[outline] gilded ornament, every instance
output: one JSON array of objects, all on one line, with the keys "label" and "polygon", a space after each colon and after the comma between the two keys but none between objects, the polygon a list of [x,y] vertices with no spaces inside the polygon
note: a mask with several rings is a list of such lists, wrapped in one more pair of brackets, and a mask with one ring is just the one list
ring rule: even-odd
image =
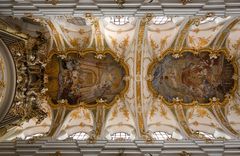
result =
[{"label": "gilded ornament", "polygon": [[204,16],[200,16],[194,19],[193,18],[193,22],[195,26],[199,26],[202,20],[203,21],[207,19],[207,18],[215,16],[215,13],[211,12],[206,13]]},{"label": "gilded ornament", "polygon": [[159,46],[152,38],[151,36],[150,39],[150,44],[153,51],[155,51],[158,47],[159,49]]},{"label": "gilded ornament", "polygon": [[229,34],[230,31],[228,30],[231,30],[240,20],[239,18],[236,18],[230,22],[225,28],[222,32],[217,38],[217,39],[214,43],[213,49],[217,49],[218,47],[218,49],[222,48],[224,43],[225,43],[226,39]]},{"label": "gilded ornament", "polygon": [[[140,27],[138,33],[139,34],[137,42],[138,47],[137,48],[136,63],[136,78],[137,80],[135,84],[136,86],[136,98],[137,110],[138,126],[141,133],[141,135],[143,135],[145,131],[143,116],[142,109],[142,97],[141,82],[140,75],[141,77],[142,73],[141,69],[142,63],[141,61],[143,53],[142,48],[144,36],[144,31],[146,27],[147,24],[152,20],[153,16],[152,14],[148,13],[142,19],[140,23]],[[139,79],[137,78],[139,75]]]},{"label": "gilded ornament", "polygon": [[153,139],[150,131],[144,132],[146,131],[141,131],[141,134],[146,143],[149,144],[154,142],[154,139]]},{"label": "gilded ornament", "polygon": [[206,110],[203,108],[198,108],[197,110],[196,108],[197,116],[198,117],[202,118],[206,117],[210,119],[211,119],[210,115],[208,114],[207,110]]},{"label": "gilded ornament", "polygon": [[52,4],[53,5],[58,5],[56,4],[60,1],[58,0],[46,0],[46,2],[48,2]]},{"label": "gilded ornament", "polygon": [[98,99],[95,101],[99,104],[106,103],[108,101],[101,98],[99,99]]},{"label": "gilded ornament", "polygon": [[237,51],[240,47],[240,39],[238,39],[235,44],[232,45],[233,48]]},{"label": "gilded ornament", "polygon": [[192,2],[192,0],[181,0],[182,4],[185,5],[188,3]]},{"label": "gilded ornament", "polygon": [[115,0],[115,3],[117,3],[119,8],[123,8],[123,4],[125,3],[125,0]]},{"label": "gilded ornament", "polygon": [[216,117],[220,120],[221,123],[233,136],[238,137],[240,136],[239,132],[233,129],[231,125],[229,123],[226,117],[224,116],[225,112],[222,111],[222,108],[220,104],[219,106],[219,102],[215,102],[215,105],[212,105],[212,111]]},{"label": "gilded ornament", "polygon": [[166,46],[167,42],[167,41],[170,36],[168,36],[170,35],[166,36],[160,40],[160,46],[161,44],[160,49],[162,52]]},{"label": "gilded ornament", "polygon": [[231,107],[229,108],[234,111],[239,117],[240,115],[240,105],[236,104],[235,104]]},{"label": "gilded ornament", "polygon": [[106,55],[100,54],[96,54],[98,55],[94,55],[96,56],[94,57],[100,60],[101,60],[106,57],[104,56]]},{"label": "gilded ornament", "polygon": [[234,74],[232,78],[235,80],[238,80],[239,76],[236,74]]},{"label": "gilded ornament", "polygon": [[191,156],[191,154],[185,151],[183,151],[178,155],[181,156]]}]

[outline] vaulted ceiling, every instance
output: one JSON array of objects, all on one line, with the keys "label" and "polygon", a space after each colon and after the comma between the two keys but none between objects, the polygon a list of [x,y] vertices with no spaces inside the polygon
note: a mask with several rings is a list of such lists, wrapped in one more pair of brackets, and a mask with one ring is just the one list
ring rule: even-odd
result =
[{"label": "vaulted ceiling", "polygon": [[[130,139],[141,139],[152,140],[157,132],[164,132],[171,135],[175,139],[209,139],[205,134],[218,138],[235,139],[239,138],[240,128],[239,83],[239,78],[240,24],[237,9],[233,9],[239,5],[238,1],[218,2],[214,1],[192,2],[185,5],[178,1],[154,1],[150,3],[143,1],[126,1],[121,9],[114,1],[60,1],[53,5],[47,1],[27,0],[18,0],[14,2],[6,1],[0,4],[2,17],[0,21],[1,55],[0,82],[1,96],[0,111],[2,115],[0,119],[0,140],[11,140],[17,137],[24,139],[28,136],[38,134],[62,140],[78,132],[83,132],[89,135],[90,140],[101,139],[111,139],[112,135],[118,132],[123,132],[130,135]],[[180,15],[178,16],[163,16],[161,15]],[[185,15],[202,15],[200,16],[183,16]],[[70,15],[68,16],[53,16],[55,15]],[[11,14],[15,17],[4,16]],[[111,15],[122,15],[116,17]]]}]

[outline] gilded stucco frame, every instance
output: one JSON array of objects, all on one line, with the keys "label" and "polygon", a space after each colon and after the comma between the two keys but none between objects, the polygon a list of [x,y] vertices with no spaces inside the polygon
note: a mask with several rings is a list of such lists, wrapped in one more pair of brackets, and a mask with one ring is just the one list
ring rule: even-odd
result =
[{"label": "gilded stucco frame", "polygon": [[[114,59],[114,60],[122,66],[125,72],[125,77],[129,77],[129,69],[127,65],[124,60],[124,59],[118,57],[114,52],[109,49],[107,49],[103,51],[99,52],[95,50],[97,49],[92,48],[88,48],[86,49],[81,51],[75,50],[58,51],[54,50],[50,51],[47,58],[48,58],[46,64],[51,61],[52,57],[55,55],[66,57],[67,57],[68,54],[77,54],[81,56],[83,56],[89,53],[92,53],[96,55],[97,56],[103,56],[103,58],[106,54],[110,54]],[[114,99],[109,103],[96,100],[96,103],[92,104],[88,104],[84,102],[81,102],[75,105],[70,105],[67,101],[63,100],[62,103],[54,104],[51,99],[52,98],[47,95],[46,95],[48,103],[52,108],[58,108],[58,105],[63,105],[72,110],[73,109],[80,107],[86,108],[89,109],[97,109],[95,108],[99,105],[103,105],[106,108],[110,108],[116,103],[119,98],[124,96],[124,94],[128,91],[129,87],[129,79],[127,78],[124,79],[125,83],[125,87],[124,88],[119,94],[115,95]],[[45,88],[47,88],[46,85],[48,83],[44,83]],[[46,72],[45,75],[46,76],[47,76]]]},{"label": "gilded stucco frame", "polygon": [[217,98],[216,100],[212,99],[210,99],[210,102],[206,103],[200,103],[197,101],[193,101],[189,103],[185,103],[181,100],[183,99],[175,100],[172,101],[174,102],[168,102],[163,96],[159,95],[157,91],[155,90],[154,89],[151,83],[152,81],[153,75],[152,77],[152,72],[156,63],[160,62],[165,56],[170,55],[171,55],[176,58],[181,57],[183,53],[188,52],[190,52],[194,54],[195,55],[197,55],[203,52],[205,52],[209,53],[209,56],[217,57],[219,54],[223,54],[229,62],[233,65],[234,71],[233,77],[234,75],[238,75],[238,71],[237,64],[234,57],[231,56],[226,48],[225,48],[214,50],[210,48],[196,49],[190,49],[186,48],[179,51],[177,51],[173,49],[168,49],[160,54],[160,56],[156,58],[150,63],[148,67],[147,74],[148,79],[147,82],[149,90],[151,91],[154,97],[159,98],[160,98],[162,102],[169,106],[174,106],[175,104],[179,104],[183,106],[192,106],[196,105],[200,106],[209,107],[213,105],[214,104],[218,104],[222,106],[225,106],[228,102],[232,95],[233,97],[236,90],[237,90],[238,84],[238,80],[237,78],[233,78],[234,82],[234,86],[233,87],[230,91],[229,94],[231,96],[225,95],[225,96],[224,100],[221,103]]}]

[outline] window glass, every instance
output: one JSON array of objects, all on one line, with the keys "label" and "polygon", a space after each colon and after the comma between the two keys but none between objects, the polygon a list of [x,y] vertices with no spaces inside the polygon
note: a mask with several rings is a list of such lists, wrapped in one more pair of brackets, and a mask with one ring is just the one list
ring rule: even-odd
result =
[{"label": "window glass", "polygon": [[166,140],[172,138],[172,135],[165,132],[159,131],[153,133],[153,138],[156,140]]},{"label": "window glass", "polygon": [[123,25],[128,23],[129,21],[129,17],[121,16],[114,16],[116,17],[111,17],[110,22],[116,25]]},{"label": "window glass", "polygon": [[157,25],[164,24],[171,21],[172,20],[171,17],[163,16],[159,16],[155,17],[152,19],[153,23]]},{"label": "window glass", "polygon": [[126,141],[130,140],[130,135],[124,132],[118,132],[111,135],[111,140],[118,141]]},{"label": "window glass", "polygon": [[83,132],[77,132],[79,133],[75,133],[70,136],[70,138],[73,138],[75,140],[84,140],[88,139],[89,135],[87,133]]}]

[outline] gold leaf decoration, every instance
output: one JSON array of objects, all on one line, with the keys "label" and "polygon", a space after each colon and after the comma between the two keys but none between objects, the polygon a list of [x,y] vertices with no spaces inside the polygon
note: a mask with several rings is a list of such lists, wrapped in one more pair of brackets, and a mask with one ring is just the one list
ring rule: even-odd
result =
[{"label": "gold leaf decoration", "polygon": [[[211,36],[210,36],[207,38],[203,37],[199,37],[195,38],[194,36],[188,36],[189,43],[195,48],[198,49],[202,48],[208,44]],[[195,41],[199,41],[197,43],[197,45]]]},{"label": "gold leaf decoration", "polygon": [[160,105],[160,115],[164,117],[165,119],[169,120],[169,118],[167,116],[167,112],[165,108],[164,109],[163,105]]},{"label": "gold leaf decoration", "polygon": [[238,39],[235,44],[232,45],[233,48],[237,51],[239,49],[240,45],[240,39]]},{"label": "gold leaf decoration", "polygon": [[152,38],[151,36],[150,39],[150,44],[153,51],[155,51],[158,47],[159,49],[159,46]]},{"label": "gold leaf decoration", "polygon": [[85,125],[81,122],[79,125],[80,128],[83,128],[84,126]]},{"label": "gold leaf decoration", "polygon": [[111,42],[113,46],[114,49],[117,49],[117,41],[114,37],[110,36],[109,36],[111,40]]},{"label": "gold leaf decoration", "polygon": [[128,121],[129,119],[129,113],[127,108],[126,107],[125,105],[124,107],[120,108],[120,112],[122,112],[124,116],[125,116]]},{"label": "gold leaf decoration", "polygon": [[201,30],[199,28],[196,28],[191,31],[195,32],[196,34]]},{"label": "gold leaf decoration", "polygon": [[70,117],[73,119],[79,119],[80,117],[80,113],[77,111],[75,111],[71,113]]},{"label": "gold leaf decoration", "polygon": [[195,45],[194,38],[193,36],[188,36],[189,43],[193,46]]},{"label": "gold leaf decoration", "polygon": [[194,110],[193,108],[189,113],[188,116],[188,120],[193,118]]},{"label": "gold leaf decoration", "polygon": [[240,115],[240,106],[236,104],[234,105],[230,108],[230,109],[234,111],[239,117]]},{"label": "gold leaf decoration", "polygon": [[197,48],[202,48],[208,44],[209,43],[209,39],[210,37],[207,38],[203,37],[198,37],[199,43],[198,45],[200,46]]},{"label": "gold leaf decoration", "polygon": [[125,51],[129,44],[129,36],[127,35],[119,45],[119,49],[120,48]]},{"label": "gold leaf decoration", "polygon": [[161,47],[160,45],[160,50],[162,50],[166,47],[167,41],[170,36],[168,35],[169,36],[165,36],[165,37],[161,39],[160,43]]},{"label": "gold leaf decoration", "polygon": [[72,39],[70,39],[70,42],[72,46],[77,46],[78,44],[78,42],[76,38]]},{"label": "gold leaf decoration", "polygon": [[195,111],[197,112],[197,117],[203,118],[206,117],[210,119],[211,119],[210,115],[208,113],[205,109],[201,108],[199,108]]},{"label": "gold leaf decoration", "polygon": [[88,119],[86,120],[91,121],[91,117],[90,112],[89,112],[86,110],[84,110],[84,115],[85,119]]},{"label": "gold leaf decoration", "polygon": [[150,118],[154,118],[153,117],[158,110],[158,108],[154,105],[156,104],[152,104],[152,106],[150,112]]},{"label": "gold leaf decoration", "polygon": [[111,121],[116,117],[118,112],[118,107],[117,109],[116,105],[112,112],[110,120]]}]

